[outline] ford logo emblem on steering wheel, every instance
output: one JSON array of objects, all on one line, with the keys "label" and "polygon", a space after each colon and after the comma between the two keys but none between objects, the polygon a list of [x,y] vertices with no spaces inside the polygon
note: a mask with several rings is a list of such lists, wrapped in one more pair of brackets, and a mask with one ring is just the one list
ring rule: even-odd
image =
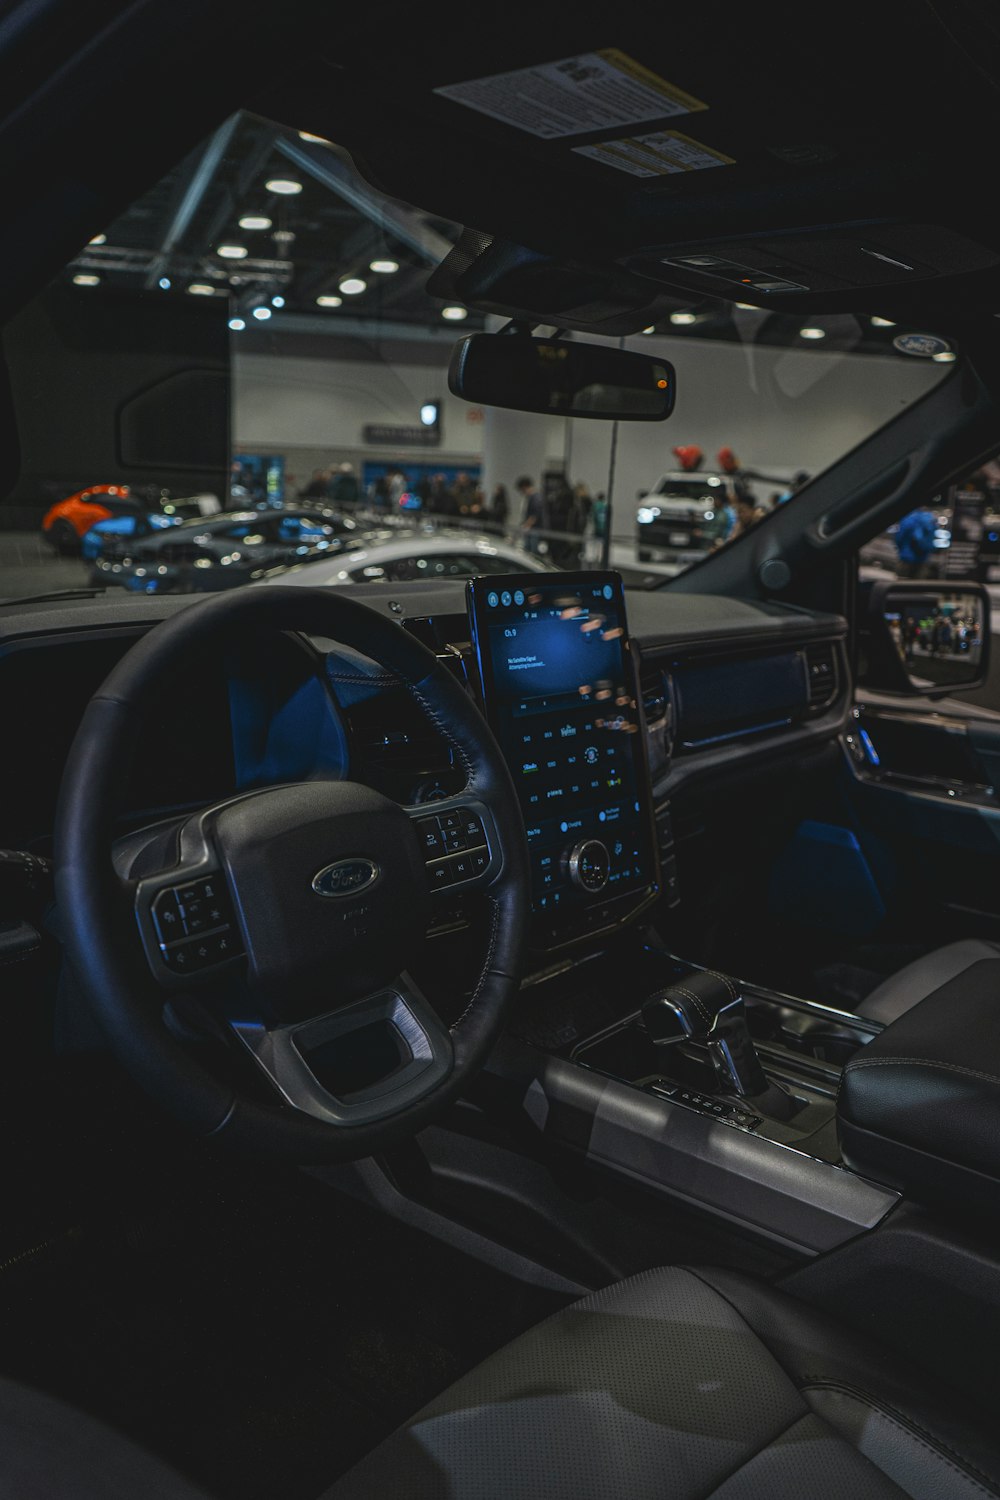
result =
[{"label": "ford logo emblem on steering wheel", "polygon": [[378,864],[368,858],[352,858],[338,861],[320,870],[312,879],[312,889],[321,896],[335,898],[352,896],[374,883],[381,873]]}]

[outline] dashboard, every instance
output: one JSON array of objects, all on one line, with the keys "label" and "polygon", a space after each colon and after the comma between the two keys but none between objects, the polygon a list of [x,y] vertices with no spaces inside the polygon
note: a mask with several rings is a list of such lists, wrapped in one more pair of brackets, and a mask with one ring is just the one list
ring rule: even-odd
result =
[{"label": "dashboard", "polygon": [[[658,898],[675,903],[679,885],[670,813],[673,797],[693,778],[725,777],[733,770],[837,736],[850,703],[844,620],[783,606],[712,597],[623,590],[616,574],[486,577],[478,581],[357,586],[351,595],[394,618],[426,644],[479,701],[511,767],[525,819],[533,874],[533,948],[544,953],[629,922]],[[329,640],[288,636],[246,639],[219,658],[192,663],[167,685],[133,756],[123,831],[246,788],[308,778],[356,778],[402,803],[427,804],[461,790],[464,778],[447,744],[403,689],[372,663]],[[12,604],[0,612],[0,684],[7,728],[0,738],[0,846],[49,854],[59,782],[84,705],[114,664],[156,621],[191,605],[190,598],[136,598]]]}]

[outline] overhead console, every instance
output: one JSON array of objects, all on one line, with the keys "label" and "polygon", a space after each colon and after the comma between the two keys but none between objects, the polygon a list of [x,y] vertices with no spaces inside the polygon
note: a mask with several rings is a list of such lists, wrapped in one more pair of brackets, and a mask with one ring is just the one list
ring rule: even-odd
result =
[{"label": "overhead console", "polygon": [[468,585],[470,625],[486,716],[510,766],[525,823],[531,860],[534,947],[549,949],[619,925],[656,898],[660,879],[652,821],[652,800],[620,577],[612,572],[565,573],[553,579],[537,574],[479,578]]}]

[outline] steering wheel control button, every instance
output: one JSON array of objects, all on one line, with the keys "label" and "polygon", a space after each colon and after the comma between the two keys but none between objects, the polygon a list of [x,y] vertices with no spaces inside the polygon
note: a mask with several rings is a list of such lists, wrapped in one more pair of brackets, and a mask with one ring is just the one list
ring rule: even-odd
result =
[{"label": "steering wheel control button", "polygon": [[166,944],[174,941],[183,935],[184,931],[179,903],[176,891],[171,888],[158,893],[152,904],[152,915],[161,944]]},{"label": "steering wheel control button", "polygon": [[608,882],[610,870],[610,857],[607,848],[598,840],[583,840],[570,851],[568,859],[568,868],[570,877],[573,882],[589,893],[597,893],[604,889]]},{"label": "steering wheel control button", "polygon": [[441,831],[437,817],[427,817],[416,820],[415,825],[420,843],[426,858],[432,859],[441,855],[445,852]]},{"label": "steering wheel control button", "polygon": [[430,885],[432,889],[443,889],[450,885],[452,880],[450,862],[446,860],[441,860],[429,865],[428,870]]}]

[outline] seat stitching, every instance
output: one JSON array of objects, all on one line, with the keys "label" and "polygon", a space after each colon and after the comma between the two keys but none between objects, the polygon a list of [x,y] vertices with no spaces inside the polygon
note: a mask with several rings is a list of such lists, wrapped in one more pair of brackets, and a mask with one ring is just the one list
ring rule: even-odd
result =
[{"label": "seat stitching", "polygon": [[387,671],[369,674],[328,671],[328,678],[334,682],[353,683],[366,685],[375,684],[384,684],[403,685],[403,680],[397,674]]},{"label": "seat stitching", "polygon": [[491,934],[490,941],[485,961],[472,995],[465,1009],[449,1029],[452,1033],[456,1032],[476,1004],[478,1000],[490,971],[496,947],[499,926],[500,904],[496,897],[490,895],[488,898],[493,908]]},{"label": "seat stitching", "polygon": [[[815,1375],[795,1376],[787,1368],[731,1299],[723,1292],[716,1288],[691,1267],[682,1267],[716,1295],[722,1298],[784,1373],[801,1397],[804,1386],[819,1387],[825,1384],[853,1393],[850,1387]],[[972,1463],[943,1443],[939,1448],[933,1440],[930,1445],[944,1459],[945,1452],[952,1455],[956,1461],[956,1465],[968,1478],[980,1481],[989,1496],[995,1497],[998,1493],[991,1479]],[[895,1415],[897,1421],[905,1425],[908,1420],[904,1414],[868,1396],[858,1387],[857,1394],[875,1408],[884,1409],[887,1416]],[[805,1406],[812,1410],[803,1397]],[[801,1378],[803,1385],[798,1384]]]},{"label": "seat stitching", "polygon": [[801,1390],[818,1389],[830,1389],[840,1391],[883,1415],[896,1426],[910,1434],[919,1444],[935,1454],[946,1464],[992,1497],[998,1493],[989,1476],[928,1429],[880,1398],[875,1397],[861,1388],[842,1382],[819,1376],[806,1376]]},{"label": "seat stitching", "polygon": [[970,1077],[993,1083],[1000,1087],[1000,1079],[994,1075],[957,1064],[912,1057],[892,1057],[888,1058],[868,1057],[849,1062],[844,1070],[845,1073],[865,1067],[874,1067],[900,1065],[924,1067],[951,1071]]}]

